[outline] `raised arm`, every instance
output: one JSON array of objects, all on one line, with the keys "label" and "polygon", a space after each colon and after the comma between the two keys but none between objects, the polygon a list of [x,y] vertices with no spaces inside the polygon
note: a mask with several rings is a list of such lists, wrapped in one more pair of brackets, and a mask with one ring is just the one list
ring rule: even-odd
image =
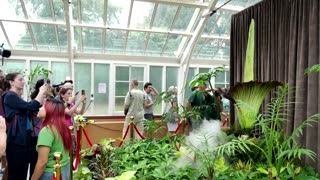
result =
[{"label": "raised arm", "polygon": [[18,110],[27,110],[33,112],[38,112],[40,107],[41,107],[41,103],[37,100],[33,100],[29,102],[24,101],[23,99],[14,93],[9,92],[9,93],[5,95],[4,100],[4,105],[12,108]]},{"label": "raised arm", "polygon": [[[76,114],[83,114],[85,110],[86,104],[86,96],[84,95],[82,95],[80,99],[79,98],[79,102],[78,100],[75,105],[71,108],[70,109],[66,108],[65,113],[71,116],[75,113]],[[81,103],[82,103],[82,106],[80,110],[78,108]]]},{"label": "raised arm", "polygon": [[154,96],[158,96],[159,94],[158,90],[153,86],[150,87],[152,87],[152,91]]}]

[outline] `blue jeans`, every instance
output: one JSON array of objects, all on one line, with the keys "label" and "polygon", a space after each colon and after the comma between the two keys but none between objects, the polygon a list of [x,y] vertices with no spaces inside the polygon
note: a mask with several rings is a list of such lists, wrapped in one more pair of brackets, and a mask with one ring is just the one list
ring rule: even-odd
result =
[{"label": "blue jeans", "polygon": [[[70,174],[70,164],[68,163],[67,165],[61,168],[61,177],[62,179],[60,180],[69,180]],[[53,177],[53,172],[44,172],[40,178],[40,180],[51,180]]]}]

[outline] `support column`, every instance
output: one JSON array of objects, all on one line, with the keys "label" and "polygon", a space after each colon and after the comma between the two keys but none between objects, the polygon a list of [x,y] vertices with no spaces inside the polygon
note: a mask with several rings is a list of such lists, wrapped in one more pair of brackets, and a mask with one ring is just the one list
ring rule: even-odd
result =
[{"label": "support column", "polygon": [[73,45],[74,39],[74,30],[72,26],[71,27],[72,15],[72,7],[71,0],[63,0],[64,4],[66,26],[68,42],[68,55],[69,67],[70,79],[74,81],[74,44]]}]

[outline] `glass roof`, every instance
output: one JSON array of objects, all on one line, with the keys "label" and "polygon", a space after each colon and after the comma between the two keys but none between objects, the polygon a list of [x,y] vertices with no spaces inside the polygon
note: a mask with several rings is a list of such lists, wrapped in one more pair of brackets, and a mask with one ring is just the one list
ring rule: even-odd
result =
[{"label": "glass roof", "polygon": [[[169,0],[72,0],[71,9],[72,18],[70,26],[73,30],[74,47],[76,47],[76,53],[111,54],[171,57],[180,57],[193,34],[201,18],[202,14],[209,4],[209,0],[177,0],[173,1]],[[63,52],[67,51],[68,43],[67,39],[69,35],[67,30],[69,25],[65,20],[65,6],[62,0],[1,0],[1,6],[4,7],[0,12],[0,43],[5,43],[4,47],[10,49],[21,50]],[[192,54],[192,58],[199,59],[229,60],[230,41],[229,39],[230,31],[230,22],[232,14],[237,12],[260,1],[261,0],[233,0],[222,8],[207,21],[204,30],[195,47]],[[216,5],[216,8],[224,4],[227,0],[219,0]]]}]

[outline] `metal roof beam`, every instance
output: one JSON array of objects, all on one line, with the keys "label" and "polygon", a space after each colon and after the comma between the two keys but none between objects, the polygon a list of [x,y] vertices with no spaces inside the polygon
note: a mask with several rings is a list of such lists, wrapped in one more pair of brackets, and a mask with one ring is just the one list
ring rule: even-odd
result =
[{"label": "metal roof beam", "polygon": [[[152,28],[156,14],[158,6],[158,5],[156,2],[155,4],[152,16],[149,27],[149,29],[153,29]],[[150,32],[148,32],[146,41],[145,46],[144,52],[146,52],[148,45],[150,36]]]},{"label": "metal roof beam", "polygon": [[244,10],[245,8],[246,7],[236,6],[226,4],[225,6],[221,7],[220,11],[221,10],[230,11],[234,12],[238,12]]},{"label": "metal roof beam", "polygon": [[203,35],[200,37],[210,39],[219,39],[229,41],[230,39],[231,38],[227,36],[223,36],[211,35]]},{"label": "metal roof beam", "polygon": [[9,38],[7,34],[3,24],[1,20],[0,21],[0,25],[4,35],[11,50],[12,48],[13,50],[13,47],[10,41],[9,42]]},{"label": "metal roof beam", "polygon": [[[192,17],[186,30],[186,32],[191,32],[195,25],[197,21],[197,20],[201,14],[202,10],[200,8],[196,8]],[[182,54],[183,53],[186,46],[186,44],[189,39],[188,37],[183,37],[178,47],[177,52],[179,58],[181,58]]]},{"label": "metal roof beam", "polygon": [[[220,12],[218,16],[219,17],[216,17],[215,23],[211,29],[209,33],[210,35],[215,30],[218,24],[217,23],[217,22],[221,17],[223,13],[224,12]],[[205,38],[205,40],[201,47],[200,48],[196,56],[197,58],[200,53],[202,49],[209,40],[209,38]]]},{"label": "metal roof beam", "polygon": [[[171,32],[176,21],[177,17],[180,12],[181,8],[181,6],[179,6],[177,10],[172,23],[170,27],[170,30]],[[163,46],[161,54],[162,57],[167,46],[167,42],[168,44],[170,34],[168,34],[164,45]]]},{"label": "metal roof beam", "polygon": [[193,0],[183,0],[183,2],[178,0],[136,0],[134,1],[139,1],[155,3],[168,4],[181,5],[195,7],[204,8],[208,7],[208,3],[193,2],[195,1]]},{"label": "metal roof beam", "polygon": [[[82,12],[81,14],[82,10],[81,12],[81,0],[77,0],[77,5],[78,19],[78,23],[81,24],[82,24],[82,20],[81,16]],[[79,46],[80,52],[83,52],[83,43],[82,30],[83,30],[81,26],[80,26],[79,41],[80,48]],[[72,27],[71,23],[71,19],[70,22],[70,24]]]},{"label": "metal roof beam", "polygon": [[[26,23],[30,36],[32,40],[33,47],[37,50],[37,48],[34,35],[32,28],[30,23]],[[28,16],[24,1],[22,0],[20,0],[21,5],[25,18],[25,19],[29,19]]]},{"label": "metal roof beam", "polygon": [[43,20],[38,20],[22,19],[11,19],[5,18],[7,19],[0,18],[1,21],[11,22],[26,23],[41,24],[56,25],[65,25],[65,22],[58,22]]},{"label": "metal roof beam", "polygon": [[[56,42],[59,49],[61,51],[60,43],[59,42],[59,38],[57,25],[54,25],[54,29],[56,38]],[[53,21],[54,21],[55,23],[56,19],[54,12],[54,7],[53,0],[49,0],[50,5],[50,9],[52,16]]]},{"label": "metal roof beam", "polygon": [[[102,26],[97,25],[81,24],[75,23],[71,23],[71,26],[78,27],[96,28],[103,29],[111,30],[128,31],[146,32],[157,33],[170,34],[174,34],[186,36],[192,36],[193,34],[194,33],[186,32],[172,31],[158,30],[144,29],[130,28],[112,27],[106,26],[100,25]],[[0,18],[0,21],[9,22],[31,23],[40,24],[59,25],[63,26],[67,25],[63,22],[44,21],[27,20],[9,19],[4,19]],[[208,38],[211,38],[211,36],[208,36]]]},{"label": "metal roof beam", "polygon": [[67,35],[68,43],[68,52],[69,70],[71,80],[74,80],[74,48],[73,50],[74,44],[73,46],[74,38],[74,30],[72,26],[71,27],[72,13],[72,9],[71,0],[64,0],[64,8],[66,24]]},{"label": "metal roof beam", "polygon": [[[133,4],[134,0],[131,0],[130,6],[129,15],[127,23],[127,26],[125,26],[129,29],[131,19]],[[128,41],[129,31],[126,31],[125,40],[124,53],[126,53],[127,45]]]},{"label": "metal roof beam", "polygon": [[[107,16],[107,10],[108,4],[108,0],[104,0],[104,8],[103,21],[103,25],[106,26]],[[102,52],[105,53],[106,39],[106,33],[107,29],[103,29],[102,36]]]},{"label": "metal roof beam", "polygon": [[173,34],[189,36],[192,36],[193,33],[180,32],[176,31],[172,31],[158,30],[143,29],[131,28],[112,27],[105,26],[93,25],[77,24],[72,24],[72,26],[79,27],[83,27],[96,28],[105,29],[116,30],[129,31],[146,32],[156,33]]}]

